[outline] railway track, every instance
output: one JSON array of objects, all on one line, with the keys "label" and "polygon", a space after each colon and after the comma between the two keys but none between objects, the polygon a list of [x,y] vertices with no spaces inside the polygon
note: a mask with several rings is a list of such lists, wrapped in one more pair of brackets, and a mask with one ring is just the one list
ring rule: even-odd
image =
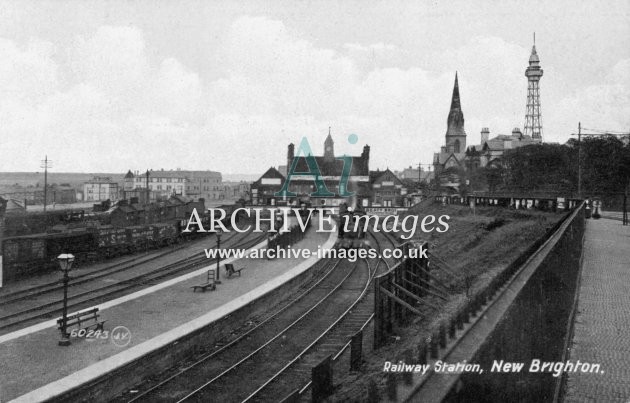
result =
[{"label": "railway track", "polygon": [[281,308],[253,327],[218,349],[201,357],[168,378],[126,401],[140,402],[169,401],[235,401],[244,399],[258,387],[264,384],[313,341],[313,335],[318,334],[330,327],[330,317],[336,318],[342,316],[363,292],[371,278],[371,274],[360,261],[354,264],[341,260],[328,260],[325,274],[317,282]]},{"label": "railway track", "polygon": [[[379,264],[383,262],[387,264],[384,260],[379,259],[373,269],[368,266],[369,278],[359,296],[347,310],[299,354],[272,377],[262,386],[245,398],[243,402],[266,401],[275,401],[279,398],[289,397],[294,391],[299,390],[299,395],[303,395],[311,387],[311,369],[330,355],[333,362],[338,360],[350,345],[350,340],[358,331],[362,331],[374,318],[373,309],[374,305],[372,288],[370,286]],[[298,389],[294,385],[299,385]]]},{"label": "railway track", "polygon": [[[141,385],[139,394],[126,394],[117,401],[140,402],[169,401],[277,401],[297,390],[304,394],[310,386],[311,368],[330,354],[335,362],[349,348],[351,336],[364,329],[373,319],[373,294],[370,284],[382,264],[386,272],[391,264],[383,258],[375,261],[349,265],[347,261],[328,261],[328,268],[323,277],[313,285],[283,307],[232,340],[193,360],[164,379],[143,390]],[[371,234],[379,251],[383,240]],[[317,323],[322,316],[332,318],[326,323]],[[387,237],[388,244],[393,242]]]},{"label": "railway track", "polygon": [[[131,269],[156,260],[164,256],[191,246],[190,244],[185,243],[148,257],[144,255],[130,258],[105,267],[101,269],[81,274],[73,275],[68,285],[70,287],[78,285]],[[28,299],[36,296],[61,290],[63,286],[59,280],[9,293],[0,296],[0,306]],[[235,233],[223,242],[228,242],[238,235]]]},{"label": "railway track", "polygon": [[387,239],[389,245],[393,248],[395,248],[399,246],[400,242],[391,232],[386,232],[382,231],[383,236]]},{"label": "railway track", "polygon": [[[398,247],[394,237],[390,236],[383,232],[374,233],[372,232],[368,232],[369,236],[371,236],[375,243],[376,247],[375,249],[381,254],[383,250],[383,245],[379,240],[379,236],[385,239],[389,249],[394,249]],[[375,272],[378,273],[378,269],[382,267],[385,272],[398,261],[393,257],[388,260],[382,257],[377,261]],[[381,265],[382,262],[385,265]]]},{"label": "railway track", "polygon": [[[103,302],[132,290],[145,286],[192,271],[201,266],[211,264],[217,260],[209,260],[203,253],[198,255],[186,258],[180,261],[165,265],[153,270],[136,275],[119,281],[104,285],[99,283],[97,288],[89,287],[85,290],[68,295],[68,310],[79,310],[98,303]],[[41,319],[48,319],[60,314],[62,310],[62,300],[53,300],[42,303],[37,303],[33,306],[11,312],[0,317],[0,332],[28,324]],[[225,245],[234,248],[248,248],[260,242],[266,235],[262,235],[251,239],[241,239],[237,244]],[[31,294],[14,299],[11,304],[33,298]],[[82,279],[83,283],[93,284],[94,277],[87,279]],[[104,275],[112,275],[111,271]],[[75,289],[78,283],[74,283]],[[10,303],[2,303],[7,306]]]}]

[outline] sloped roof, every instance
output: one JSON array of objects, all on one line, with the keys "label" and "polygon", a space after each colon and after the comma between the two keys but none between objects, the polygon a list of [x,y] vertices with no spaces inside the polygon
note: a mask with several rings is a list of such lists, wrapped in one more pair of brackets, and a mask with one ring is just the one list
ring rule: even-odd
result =
[{"label": "sloped roof", "polygon": [[137,211],[131,206],[126,205],[124,206],[116,206],[111,208],[108,212],[111,212],[115,210],[119,210],[125,213],[129,213]]},{"label": "sloped roof", "polygon": [[[505,141],[511,141],[511,149],[526,145],[533,144],[537,144],[540,142],[538,140],[534,139],[529,135],[522,134],[512,134],[510,135],[500,134],[490,139],[485,143],[490,151],[500,151],[505,150]],[[483,145],[474,145],[478,151],[482,150],[485,151]],[[472,144],[469,148],[473,147]]]},{"label": "sloped roof", "polygon": [[253,182],[252,186],[256,186],[260,185],[262,179],[265,178],[279,178],[283,180],[285,179],[285,176],[281,173],[275,168],[274,167],[270,167],[259,179],[254,182]]},{"label": "sloped roof", "polygon": [[443,165],[444,164],[449,160],[451,156],[455,158],[458,162],[463,161],[465,157],[465,152],[457,153],[447,153],[449,152],[444,153],[440,152],[441,153],[435,153],[434,156],[434,163],[436,162]]},{"label": "sloped roof", "polygon": [[131,205],[132,208],[137,211],[144,211],[146,209],[145,206],[142,205],[138,203],[135,203]]},{"label": "sloped roof", "polygon": [[370,174],[370,183],[374,183],[376,182],[384,176],[390,176],[395,183],[401,185],[403,185],[403,183],[392,171],[387,168],[386,170],[382,171],[375,171],[377,172],[371,171]]}]

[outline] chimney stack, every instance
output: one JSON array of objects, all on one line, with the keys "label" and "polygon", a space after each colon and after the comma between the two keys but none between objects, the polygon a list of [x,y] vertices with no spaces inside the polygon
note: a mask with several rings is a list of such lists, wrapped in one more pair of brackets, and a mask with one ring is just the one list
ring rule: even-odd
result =
[{"label": "chimney stack", "polygon": [[294,145],[295,144],[291,143],[288,145],[287,162],[287,172],[291,169],[292,163],[294,159]]},{"label": "chimney stack", "polygon": [[489,128],[485,127],[481,129],[481,144],[483,148],[484,143],[486,143],[489,139]]}]

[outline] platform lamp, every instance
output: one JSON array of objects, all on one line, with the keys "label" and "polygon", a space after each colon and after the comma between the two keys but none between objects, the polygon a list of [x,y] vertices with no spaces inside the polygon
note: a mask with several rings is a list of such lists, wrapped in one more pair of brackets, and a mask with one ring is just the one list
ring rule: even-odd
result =
[{"label": "platform lamp", "polygon": [[220,277],[220,267],[221,255],[219,251],[220,249],[220,244],[222,232],[221,228],[217,229],[215,233],[217,238],[217,257],[216,272],[216,276],[215,283],[220,284],[221,284]]},{"label": "platform lamp", "polygon": [[63,280],[64,288],[63,308],[62,317],[62,325],[61,330],[62,338],[59,342],[59,346],[66,346],[70,345],[69,335],[67,332],[67,291],[69,279],[69,275],[68,274],[74,261],[74,255],[65,253],[60,255],[56,258],[59,262],[60,268],[64,274]]}]

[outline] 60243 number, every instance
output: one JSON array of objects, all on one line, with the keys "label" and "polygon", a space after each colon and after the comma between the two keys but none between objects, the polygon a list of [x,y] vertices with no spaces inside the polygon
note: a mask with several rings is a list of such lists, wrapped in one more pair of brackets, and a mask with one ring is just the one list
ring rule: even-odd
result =
[{"label": "60243 number", "polygon": [[110,335],[108,330],[97,330],[77,329],[73,329],[70,334],[70,337],[78,338],[95,339],[108,339]]}]

